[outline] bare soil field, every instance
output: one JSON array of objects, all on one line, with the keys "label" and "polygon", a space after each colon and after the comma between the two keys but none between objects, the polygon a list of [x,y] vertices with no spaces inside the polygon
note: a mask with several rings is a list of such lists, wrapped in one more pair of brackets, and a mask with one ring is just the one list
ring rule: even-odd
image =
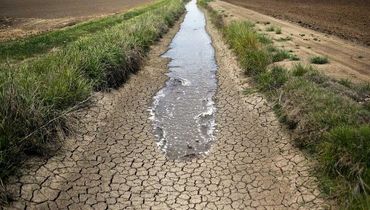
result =
[{"label": "bare soil field", "polygon": [[[337,79],[349,79],[353,81],[370,81],[370,51],[368,47],[345,40],[310,29],[305,28],[293,23],[275,18],[264,14],[223,1],[213,1],[210,5],[215,9],[224,13],[226,21],[241,20],[248,20],[256,23],[256,27],[273,39],[277,46],[290,51],[297,55],[300,59],[299,61],[291,62],[282,61],[281,64],[291,65],[299,62],[310,63],[310,58],[315,55],[321,56],[325,56],[329,58],[329,63],[324,65],[314,65],[321,71],[327,75]],[[281,33],[277,34],[273,31],[268,33],[267,29],[272,26],[281,28]]]},{"label": "bare soil field", "polygon": [[228,0],[224,0],[224,1],[250,9],[281,19],[283,19],[298,23],[302,26],[330,34],[333,34],[346,39],[364,44],[370,46],[370,0],[355,0],[351,1],[345,0],[307,0],[303,1],[297,0]]},{"label": "bare soil field", "polygon": [[117,12],[137,6],[144,3],[150,2],[152,0],[134,0],[136,1],[128,0],[81,0],[77,1],[73,0],[66,0],[62,1],[56,0],[30,0],[26,1],[20,0],[0,0],[0,12],[1,16],[23,18],[50,18],[75,17],[96,15],[100,15],[108,13],[112,13]]},{"label": "bare soil field", "polygon": [[82,21],[107,15],[123,11],[147,3],[152,2],[152,0],[137,0],[133,1],[129,0],[82,0],[78,1],[70,0],[63,1],[53,0],[48,1],[42,0],[31,0],[27,1],[17,0],[0,0],[0,41],[2,41],[39,33],[41,32],[72,25]]}]

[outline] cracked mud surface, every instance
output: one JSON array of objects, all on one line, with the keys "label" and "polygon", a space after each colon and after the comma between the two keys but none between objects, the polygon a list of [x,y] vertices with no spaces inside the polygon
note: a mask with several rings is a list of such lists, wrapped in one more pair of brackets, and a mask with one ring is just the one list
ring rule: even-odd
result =
[{"label": "cracked mud surface", "polygon": [[30,160],[27,166],[18,177],[13,177],[7,187],[16,201],[10,204],[9,209],[173,209],[323,209],[325,202],[320,196],[316,180],[310,173],[313,165],[302,153],[292,146],[290,137],[281,127],[263,97],[257,94],[246,96],[241,93],[242,81],[237,74],[240,70],[227,47],[223,44],[215,29],[208,25],[208,29],[213,39],[218,65],[218,88],[215,98],[217,109],[216,119],[217,125],[216,141],[213,145],[208,155],[187,161],[167,160],[156,145],[148,110],[154,94],[163,86],[167,78],[165,74],[167,61],[160,56],[166,49],[178,26],[171,30],[158,45],[154,46],[145,67],[119,89],[106,93],[97,94],[93,107],[75,113],[79,120],[78,133],[67,139],[58,154],[46,161]]}]

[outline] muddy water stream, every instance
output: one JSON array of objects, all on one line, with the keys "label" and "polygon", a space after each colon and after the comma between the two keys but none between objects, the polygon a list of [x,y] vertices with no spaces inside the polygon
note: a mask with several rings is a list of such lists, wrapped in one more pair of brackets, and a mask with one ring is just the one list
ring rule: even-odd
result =
[{"label": "muddy water stream", "polygon": [[215,113],[215,107],[212,98],[217,88],[216,75],[217,66],[215,61],[214,52],[210,37],[205,29],[205,17],[203,13],[196,5],[196,0],[193,0],[186,5],[187,13],[179,31],[171,42],[169,50],[163,56],[171,59],[169,66],[168,80],[165,85],[156,95],[151,109],[151,113],[158,145],[169,159],[192,158],[207,153],[214,139]]}]

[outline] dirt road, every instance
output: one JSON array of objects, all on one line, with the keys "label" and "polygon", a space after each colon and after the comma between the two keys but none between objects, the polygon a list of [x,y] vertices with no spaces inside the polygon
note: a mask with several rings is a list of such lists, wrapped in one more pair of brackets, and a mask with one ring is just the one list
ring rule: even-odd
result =
[{"label": "dirt road", "polygon": [[[252,10],[222,1],[213,1],[210,5],[219,11],[224,11],[225,19],[227,21],[238,20],[247,20],[256,23],[257,29],[271,37],[274,41],[275,45],[283,49],[290,51],[298,56],[301,60],[297,61],[284,61],[279,63],[288,67],[289,67],[295,63],[301,62],[306,63],[310,63],[310,58],[316,55],[329,57],[329,63],[324,65],[315,65],[315,67],[328,75],[338,79],[350,79],[354,81],[370,81],[370,48],[360,45],[332,36],[327,35],[316,31],[299,26],[299,25],[265,15]],[[277,34],[273,31],[268,33],[266,29],[271,26],[280,27],[282,32],[281,34]]]},{"label": "dirt road", "polygon": [[221,37],[212,26],[208,25],[208,30],[213,40],[218,66],[218,88],[214,99],[217,107],[216,119],[217,127],[216,140],[207,155],[189,160],[168,160],[156,145],[152,122],[148,110],[157,91],[165,84],[168,61],[160,56],[166,49],[178,29],[178,25],[156,45],[152,49],[145,67],[135,75],[121,88],[108,93],[100,93],[96,95],[93,107],[74,114],[80,122],[77,127],[78,133],[68,138],[57,155],[44,162],[35,159],[29,163],[30,167],[22,171],[21,175],[10,180],[8,187],[16,201],[10,205],[17,208],[43,209],[186,209],[322,209],[326,204],[320,197],[316,179],[310,173],[313,164],[297,149],[292,146],[290,137],[280,126],[273,112],[263,97],[257,94],[246,96],[241,91],[240,70],[228,47],[221,41]]},{"label": "dirt road", "polygon": [[315,30],[339,36],[341,38],[352,40],[370,46],[370,1],[366,0],[324,0],[307,0],[303,1],[297,0],[228,0],[224,0],[224,1],[248,8],[277,18],[287,20],[298,23],[302,26]]}]

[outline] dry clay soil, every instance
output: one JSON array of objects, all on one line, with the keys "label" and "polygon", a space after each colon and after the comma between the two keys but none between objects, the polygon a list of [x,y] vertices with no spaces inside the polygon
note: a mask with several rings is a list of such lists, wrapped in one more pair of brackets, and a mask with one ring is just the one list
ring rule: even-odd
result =
[{"label": "dry clay soil", "polygon": [[57,28],[61,28],[72,25],[85,20],[96,18],[127,10],[140,5],[152,2],[152,0],[77,0],[46,0],[0,0],[0,41],[2,41],[31,35]]},{"label": "dry clay soil", "polygon": [[282,128],[264,97],[256,93],[247,96],[242,93],[242,86],[249,85],[241,82],[240,70],[231,52],[221,39],[220,35],[212,25],[208,24],[207,28],[213,40],[218,66],[218,88],[215,97],[217,112],[216,118],[217,126],[216,140],[207,155],[189,160],[168,160],[156,145],[148,110],[157,91],[165,84],[168,60],[159,56],[166,51],[172,38],[180,27],[178,23],[160,42],[153,47],[143,68],[118,90],[96,94],[91,107],[72,114],[78,121],[75,134],[68,137],[56,155],[46,160],[35,158],[29,160],[18,175],[11,178],[7,187],[15,201],[10,204],[9,209],[87,209],[276,209],[323,209],[330,204],[321,197],[316,178],[311,174],[314,163],[292,146],[292,140],[287,131]]}]

